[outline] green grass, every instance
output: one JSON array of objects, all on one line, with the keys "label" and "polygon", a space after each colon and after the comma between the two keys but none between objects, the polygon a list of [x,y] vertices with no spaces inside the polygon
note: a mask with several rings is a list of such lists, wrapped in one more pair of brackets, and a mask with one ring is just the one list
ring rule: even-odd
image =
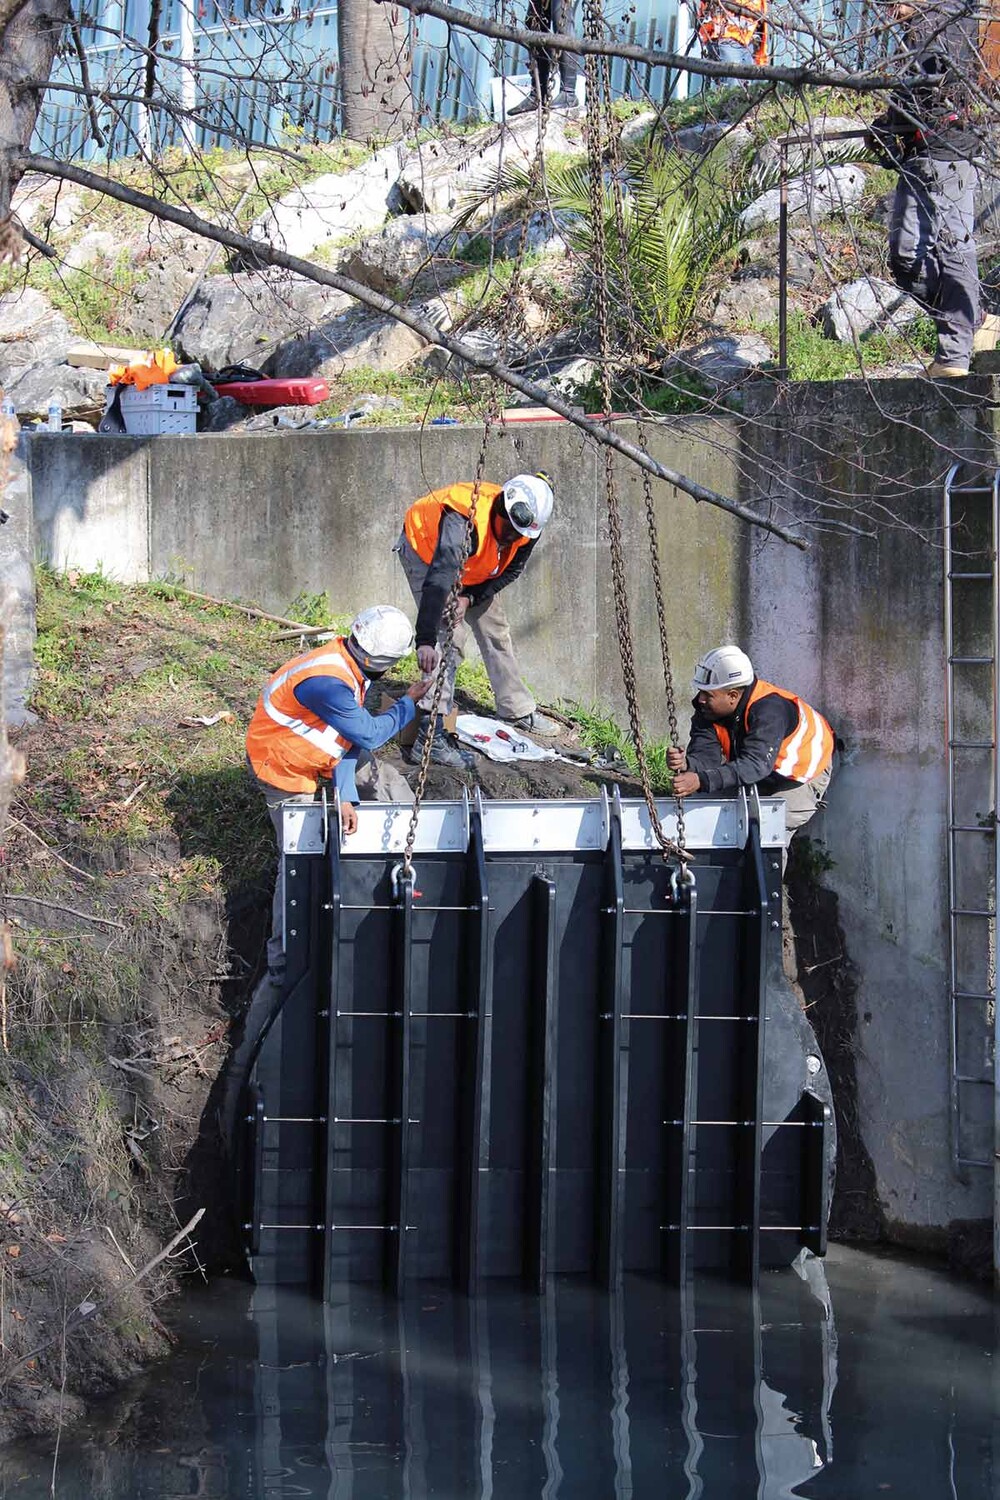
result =
[{"label": "green grass", "polygon": [[[858,352],[853,343],[844,343],[825,337],[821,329],[812,325],[802,312],[790,313],[788,324],[788,362],[791,379],[802,381],[833,381],[857,374],[860,368]],[[934,326],[929,318],[921,316],[902,334],[875,333],[863,339],[860,346],[864,369],[874,369],[897,363],[908,363],[933,352],[935,339]],[[776,323],[762,331],[774,348],[778,346],[778,329]]]},{"label": "green grass", "polygon": [[[638,761],[629,731],[621,726],[613,717],[594,706],[587,707],[576,703],[562,704],[563,709],[576,725],[582,742],[586,747],[602,752],[611,749],[618,753],[632,774],[639,776]],[[667,765],[668,742],[656,739],[644,738],[644,746],[653,792],[668,794],[672,786],[672,774]]]}]

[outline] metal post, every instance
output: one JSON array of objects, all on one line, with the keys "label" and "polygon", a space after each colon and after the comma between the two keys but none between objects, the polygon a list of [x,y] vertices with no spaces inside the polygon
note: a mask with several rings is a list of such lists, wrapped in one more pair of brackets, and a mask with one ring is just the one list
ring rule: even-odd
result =
[{"label": "metal post", "polygon": [[411,1140],[410,1126],[412,1003],[412,935],[414,882],[412,869],[408,872],[399,866],[394,877],[396,904],[394,919],[394,1014],[389,1018],[388,1055],[389,1073],[388,1106],[391,1116],[387,1128],[388,1150],[388,1195],[385,1238],[385,1281],[393,1295],[401,1296],[405,1285],[411,1190],[410,1172]]},{"label": "metal post", "polygon": [[761,1111],[768,951],[772,918],[768,894],[768,879],[761,843],[759,802],[755,790],[749,804],[749,827],[746,848],[745,901],[756,917],[747,919],[742,971],[741,1014],[757,1017],[757,1024],[740,1025],[737,1119],[750,1123],[737,1132],[736,1171],[733,1224],[739,1226],[733,1241],[732,1266],[750,1286],[756,1286],[759,1272],[762,1129]]},{"label": "metal post", "polygon": [[692,1122],[697,1118],[697,1074],[696,1070],[698,986],[697,926],[698,922],[697,892],[693,872],[684,880],[682,871],[678,871],[676,881],[680,923],[676,936],[676,954],[672,943],[667,953],[676,961],[676,983],[671,983],[669,974],[664,977],[664,993],[677,996],[675,1011],[686,1018],[667,1027],[667,1117],[684,1123],[668,1127],[666,1224],[678,1226],[665,1232],[664,1261],[667,1275],[678,1285],[685,1281],[689,1272],[688,1231],[692,1216],[695,1167],[695,1127]]},{"label": "metal post", "polygon": [[179,101],[182,109],[189,113],[181,118],[181,131],[184,145],[191,151],[197,147],[196,127],[189,116],[195,109],[197,97],[197,85],[195,73],[195,9],[194,0],[178,0],[178,25]]},{"label": "metal post", "polygon": [[530,1100],[531,1117],[528,1138],[527,1188],[524,1273],[527,1285],[539,1294],[544,1292],[554,1249],[554,1184],[556,1145],[558,1016],[556,986],[555,911],[556,882],[542,875],[534,875],[531,885],[534,993],[533,1000],[532,1074]]},{"label": "metal post", "polygon": [[781,380],[789,379],[787,341],[787,275],[788,229],[787,164],[787,143],[783,137],[779,142],[779,167],[780,175],[779,198],[779,364],[778,375]]},{"label": "metal post", "polygon": [[478,788],[470,812],[470,835],[467,856],[467,897],[470,911],[467,942],[467,959],[470,1012],[465,1030],[461,1085],[461,1148],[464,1154],[459,1195],[457,1281],[469,1297],[477,1294],[481,1272],[481,1241],[486,1202],[490,1131],[490,1069],[492,1049],[492,956],[489,897],[484,849],[482,800]]},{"label": "metal post", "polygon": [[325,1124],[321,1138],[324,1142],[323,1251],[322,1281],[324,1302],[330,1302],[333,1281],[334,1226],[336,1217],[335,1192],[337,1097],[337,1072],[338,1012],[340,1008],[340,947],[342,896],[340,853],[341,826],[339,800],[327,825],[327,865],[329,880],[328,904],[329,968],[327,1011],[327,1058]]},{"label": "metal post", "polygon": [[610,810],[608,842],[605,857],[606,922],[602,980],[598,994],[599,1018],[598,1044],[600,1077],[599,1089],[600,1109],[598,1131],[596,1260],[598,1283],[613,1292],[620,1286],[622,1274],[626,1173],[626,1142],[628,1081],[627,1062],[629,1022],[624,1021],[626,980],[623,950],[624,920],[624,888],[622,862],[622,808],[617,786]]}]

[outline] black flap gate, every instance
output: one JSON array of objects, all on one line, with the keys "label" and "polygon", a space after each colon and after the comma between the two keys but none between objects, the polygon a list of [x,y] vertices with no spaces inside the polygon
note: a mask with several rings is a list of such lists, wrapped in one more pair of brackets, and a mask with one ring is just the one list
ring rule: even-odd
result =
[{"label": "black flap gate", "polygon": [[[539,1291],[552,1272],[583,1273],[613,1288],[625,1269],[658,1271],[678,1281],[699,1268],[718,1269],[752,1285],[761,1265],[789,1264],[802,1245],[823,1253],[834,1151],[830,1084],[810,1026],[783,974],[781,958],[783,803],[696,798],[685,812],[693,878],[685,881],[658,853],[643,802],[483,802],[477,799],[422,806],[410,880],[400,860],[410,808],[362,804],[357,834],[340,841],[337,817],[321,803],[294,798],[285,806],[283,875],[287,974],[244,1097],[246,1250],[258,1282],[330,1287],[340,1281],[383,1279],[397,1293],[407,1279],[451,1277],[472,1293],[484,1277],[517,1276]],[[664,802],[661,821],[673,837],[672,809]]]}]

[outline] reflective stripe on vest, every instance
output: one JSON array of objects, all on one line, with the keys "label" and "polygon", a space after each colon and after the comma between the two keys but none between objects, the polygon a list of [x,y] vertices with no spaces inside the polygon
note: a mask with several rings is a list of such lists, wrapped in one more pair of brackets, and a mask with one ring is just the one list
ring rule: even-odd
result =
[{"label": "reflective stripe on vest", "polygon": [[299,682],[314,676],[333,677],[348,687],[357,706],[362,704],[366,687],[365,679],[349,654],[341,638],[289,662],[269,679],[262,692],[248,728],[246,749],[255,774],[269,784],[291,792],[313,791],[321,778],[331,778],[337,765],[352,743],[295,699],[294,692]]},{"label": "reflective stripe on vest", "polygon": [[[447,508],[466,518],[471,508],[475,485],[468,482],[462,482],[433,491],[413,502],[406,512],[403,527],[407,540],[424,563],[429,565],[433,559],[438,541],[443,513]],[[504,572],[520,549],[532,539],[519,536],[513,544],[501,547],[494,536],[490,523],[493,504],[503,487],[481,482],[475,506],[476,550],[466,561],[462,574],[462,586],[475,587]]]},{"label": "reflective stripe on vest", "polygon": [[[826,720],[816,710],[794,694],[758,678],[742,711],[745,726],[752,706],[764,696],[773,694],[793,703],[798,711],[798,724],[783,741],[771,773],[802,783],[810,781],[827,769],[831,762],[834,745],[833,732]],[[732,759],[732,740],[729,729],[715,723],[714,728],[727,760]]]}]

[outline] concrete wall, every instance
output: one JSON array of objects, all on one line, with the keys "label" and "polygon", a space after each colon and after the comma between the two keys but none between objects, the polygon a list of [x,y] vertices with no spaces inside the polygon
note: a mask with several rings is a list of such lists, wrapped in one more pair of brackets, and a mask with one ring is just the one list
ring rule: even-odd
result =
[{"label": "concrete wall", "polygon": [[[810,547],[802,552],[658,484],[654,496],[683,731],[686,726],[689,670],[703,648],[728,638],[746,643],[762,675],[798,690],[830,716],[847,747],[824,824],[850,953],[861,973],[859,1087],[864,1132],[887,1215],[909,1226],[932,1226],[991,1213],[990,1174],[976,1171],[966,1186],[952,1176],[949,1159],[944,714],[939,526],[942,476],[957,458],[995,463],[993,385],[983,380],[974,389],[929,391],[915,382],[881,382],[876,399],[861,383],[762,392],[744,420],[679,419],[654,431],[656,456],[723,493],[769,497],[776,515],[797,521]],[[456,429],[153,439],[39,438],[33,444],[35,546],[56,565],[102,566],[126,580],[174,574],[198,590],[285,610],[296,593],[327,591],[340,612],[382,599],[412,607],[391,550],[407,500],[450,479],[474,475],[480,432]],[[561,696],[623,708],[603,513],[603,461],[573,428],[543,423],[494,438],[486,473],[491,476],[542,467],[554,477],[556,517],[524,577],[506,596],[525,673],[542,698]],[[623,500],[637,656],[645,717],[658,735],[666,726],[640,476],[630,465],[616,462]],[[815,529],[819,505],[840,504],[838,528]]]}]

